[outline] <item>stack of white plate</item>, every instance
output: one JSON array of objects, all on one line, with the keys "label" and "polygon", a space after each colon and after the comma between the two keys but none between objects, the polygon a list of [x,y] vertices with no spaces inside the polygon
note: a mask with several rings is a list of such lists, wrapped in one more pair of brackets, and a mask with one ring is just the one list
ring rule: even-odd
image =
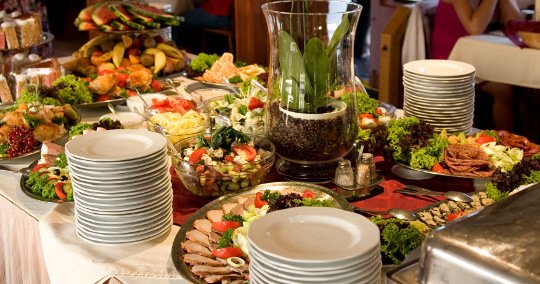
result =
[{"label": "stack of white plate", "polygon": [[404,90],[404,111],[406,116],[414,116],[427,123],[435,127],[436,132],[445,129],[450,132],[464,132],[469,133],[472,129],[474,109],[474,83],[475,69],[472,65],[458,61],[444,60],[418,60],[404,64],[404,74],[403,78]]},{"label": "stack of white plate", "polygon": [[143,130],[131,130],[124,129],[99,132],[81,136],[67,143],[65,147],[74,194],[76,232],[79,237],[89,242],[103,244],[130,244],[149,240],[160,236],[169,231],[172,225],[172,189],[169,171],[169,161],[166,151],[166,139],[159,134]]},{"label": "stack of white plate", "polygon": [[380,283],[380,276],[382,264],[380,254],[380,234],[377,226],[361,215],[340,209],[316,207],[297,207],[273,212],[262,217],[251,224],[248,232],[249,252],[250,262],[249,267],[251,283]]}]

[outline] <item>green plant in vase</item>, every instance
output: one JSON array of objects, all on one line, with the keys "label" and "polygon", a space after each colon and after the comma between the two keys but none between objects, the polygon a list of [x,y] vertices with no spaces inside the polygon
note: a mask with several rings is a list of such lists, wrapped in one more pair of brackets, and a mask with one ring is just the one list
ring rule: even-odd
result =
[{"label": "green plant in vase", "polygon": [[277,1],[263,5],[271,40],[271,57],[269,83],[272,87],[269,91],[267,132],[269,137],[276,146],[276,151],[281,159],[277,164],[278,172],[293,179],[320,181],[332,179],[336,161],[351,151],[358,129],[356,118],[356,105],[354,96],[346,96],[340,101],[333,96],[336,90],[354,90],[353,51],[354,31],[361,9],[359,5],[342,1]]}]

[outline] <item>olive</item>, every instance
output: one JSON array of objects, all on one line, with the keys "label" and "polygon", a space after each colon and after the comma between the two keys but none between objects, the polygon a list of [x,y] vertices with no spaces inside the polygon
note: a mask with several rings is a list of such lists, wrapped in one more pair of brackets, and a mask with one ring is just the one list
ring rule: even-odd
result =
[{"label": "olive", "polygon": [[54,175],[60,175],[60,170],[58,169],[53,169],[52,172]]},{"label": "olive", "polygon": [[61,175],[63,176],[60,176],[60,181],[64,181],[68,179],[65,175]]}]

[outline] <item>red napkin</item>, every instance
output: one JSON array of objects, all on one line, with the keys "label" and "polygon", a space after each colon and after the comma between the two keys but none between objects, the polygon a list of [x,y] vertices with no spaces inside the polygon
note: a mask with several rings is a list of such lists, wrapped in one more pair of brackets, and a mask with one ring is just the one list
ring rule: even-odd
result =
[{"label": "red napkin", "polygon": [[444,199],[444,197],[433,197],[414,195],[406,195],[394,192],[395,190],[402,189],[405,185],[396,180],[388,180],[380,183],[379,185],[383,187],[384,192],[368,199],[367,199],[350,203],[357,207],[377,211],[384,211],[393,208],[399,208],[412,211],[423,207]]}]

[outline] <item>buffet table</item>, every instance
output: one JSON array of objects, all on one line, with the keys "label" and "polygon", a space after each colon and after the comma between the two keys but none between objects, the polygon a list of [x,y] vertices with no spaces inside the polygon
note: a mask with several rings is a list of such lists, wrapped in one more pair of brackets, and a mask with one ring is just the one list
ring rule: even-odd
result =
[{"label": "buffet table", "polygon": [[504,83],[519,86],[540,89],[540,77],[536,69],[540,64],[540,50],[528,48],[521,49],[504,36],[491,34],[484,34],[480,35],[473,35],[460,38],[454,46],[448,59],[469,63],[476,68],[476,78],[482,80]]},{"label": "buffet table", "polygon": [[[73,203],[56,204],[39,201],[26,196],[19,185],[21,174],[4,171],[0,171],[0,226],[2,237],[0,245],[0,273],[4,274],[4,279],[0,278],[0,282],[14,283],[113,283],[112,276],[125,283],[187,283],[175,268],[171,256],[172,243],[181,225],[195,212],[211,200],[195,196],[188,192],[171,169],[173,189],[173,212],[174,224],[168,233],[156,239],[138,244],[119,246],[101,246],[88,243],[76,236],[74,223]],[[406,184],[418,185],[441,191],[451,190],[470,192],[482,186],[475,183],[473,179],[455,178],[438,176],[427,179],[406,179],[401,177],[404,169],[397,167],[379,157],[376,170],[387,180],[381,183],[383,191],[375,191],[364,199],[353,202],[355,206],[373,210],[385,210],[391,208],[400,208],[408,210],[415,210],[437,201],[437,199],[422,197],[411,197],[392,192]],[[80,110],[84,122],[97,121],[100,116],[108,112],[107,108]],[[1,165],[16,169],[24,167],[33,162],[34,157],[21,159],[14,163]],[[285,180],[272,170],[267,180],[271,182]],[[118,110],[128,111],[125,106],[116,106]],[[327,185],[332,188],[332,184]]]}]

